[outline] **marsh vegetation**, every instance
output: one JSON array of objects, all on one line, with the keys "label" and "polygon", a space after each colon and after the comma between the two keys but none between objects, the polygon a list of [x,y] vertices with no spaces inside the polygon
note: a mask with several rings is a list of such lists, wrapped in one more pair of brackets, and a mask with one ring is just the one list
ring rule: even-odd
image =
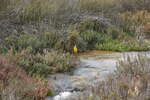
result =
[{"label": "marsh vegetation", "polygon": [[[128,51],[148,51],[150,48],[149,44],[150,22],[150,0],[0,0],[0,64],[0,99],[5,100],[37,100],[44,99],[46,96],[53,95],[53,91],[46,79],[48,75],[56,73],[60,73],[67,72],[74,68],[79,62],[79,58],[73,55],[73,48],[76,44],[79,52],[83,52],[89,50],[96,50],[117,51],[121,52]],[[131,66],[129,67],[127,73],[131,74],[129,70],[132,66],[139,65],[140,69],[135,67],[134,69],[135,71],[140,70],[145,67],[148,68],[147,61],[140,58]],[[124,88],[115,83],[116,91],[111,90],[113,89],[108,89],[110,92],[104,90],[100,92],[108,92],[108,94],[103,95],[112,95],[112,97],[117,97],[121,100],[122,95],[118,94],[118,88]],[[137,77],[136,75],[141,78],[145,77],[149,77],[147,74],[143,76],[143,70],[138,73],[139,74],[134,74],[133,77]],[[126,77],[128,81],[129,77],[122,74],[118,78]],[[123,64],[125,68],[130,65],[125,62]],[[113,82],[118,82],[118,79],[109,79]],[[127,89],[129,84],[123,83]],[[122,71],[127,69],[119,69]],[[105,84],[102,88],[107,86]],[[34,94],[29,94],[32,92]],[[102,100],[104,99],[102,96]],[[105,98],[109,100],[111,99]]]}]

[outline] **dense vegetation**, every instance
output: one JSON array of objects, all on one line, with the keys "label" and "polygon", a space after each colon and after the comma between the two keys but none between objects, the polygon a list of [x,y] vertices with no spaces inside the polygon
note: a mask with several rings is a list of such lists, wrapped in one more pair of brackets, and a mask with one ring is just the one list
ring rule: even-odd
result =
[{"label": "dense vegetation", "polygon": [[[2,35],[2,39],[4,42],[4,37],[6,38],[8,34],[17,34],[17,38],[23,38],[22,34],[34,34],[38,33],[42,35],[48,32],[52,36],[46,41],[52,43],[46,44],[51,48],[59,49],[70,52],[72,51],[72,47],[76,44],[81,51],[85,50],[96,49],[104,50],[121,51],[141,50],[145,50],[150,49],[145,42],[141,40],[143,39],[139,40],[140,35],[144,32],[143,27],[148,24],[150,20],[149,17],[150,16],[149,9],[150,11],[149,5],[149,0],[135,0],[130,1],[128,0],[126,1],[120,0],[64,0],[58,1],[60,0],[43,0],[45,1],[37,0],[27,0],[23,1],[15,0],[14,1],[8,0],[2,0],[0,11],[1,12],[0,17],[1,20],[9,20],[9,22],[14,25],[8,26],[7,24],[5,28],[14,27],[13,31],[8,29],[8,31],[4,31]],[[43,45],[42,49],[47,47],[41,43],[37,43],[37,45]],[[34,35],[32,35],[34,41],[36,39]],[[30,29],[27,27],[33,27]],[[30,37],[30,35],[24,38]],[[4,21],[2,24],[6,22]]]},{"label": "dense vegetation", "polygon": [[[9,88],[16,89],[15,85],[23,83],[28,84],[26,82],[30,81],[29,86],[35,83],[37,83],[40,89],[44,87],[44,93],[38,92],[28,97],[36,99],[42,98],[49,94],[50,89],[48,89],[47,84],[41,77],[45,77],[49,74],[60,72],[68,71],[76,65],[77,59],[72,54],[73,45],[77,45],[80,52],[87,50],[95,50],[126,51],[138,51],[149,50],[150,48],[143,38],[143,33],[145,33],[144,26],[149,25],[150,19],[150,0],[0,0],[0,51],[1,55],[0,59],[0,63],[2,63],[0,67],[0,82],[0,99],[7,100],[5,96],[9,90]],[[16,100],[21,98],[23,100],[29,91],[28,88],[24,87],[26,91],[16,95],[22,96],[19,98],[11,97]],[[14,75],[16,70],[23,71],[24,75]],[[17,83],[11,86],[10,81],[20,82],[22,83]],[[21,91],[19,90],[14,90],[13,94]],[[4,77],[7,72],[8,77]],[[37,75],[41,79],[36,79]],[[9,72],[12,68],[14,71]],[[42,85],[39,85],[41,81]],[[146,31],[147,33],[150,31]],[[13,78],[9,77],[12,76]]]}]

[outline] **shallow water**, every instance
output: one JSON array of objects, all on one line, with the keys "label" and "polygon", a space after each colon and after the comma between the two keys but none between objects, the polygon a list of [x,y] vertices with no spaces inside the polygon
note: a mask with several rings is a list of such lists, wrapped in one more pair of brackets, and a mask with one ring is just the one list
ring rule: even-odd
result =
[{"label": "shallow water", "polygon": [[50,98],[47,100],[67,100],[71,97],[78,92],[86,91],[87,88],[91,86],[93,86],[100,83],[102,81],[108,78],[106,77],[115,71],[119,60],[123,60],[127,58],[129,56],[133,58],[134,59],[139,55],[148,55],[146,56],[150,57],[150,52],[123,52],[125,53],[109,52],[94,51],[90,52],[89,52],[81,54],[79,56],[81,62],[79,66],[78,65],[71,75],[66,73],[64,74],[57,74],[51,75],[49,76],[49,80],[51,81],[55,90],[58,95],[50,99]]}]

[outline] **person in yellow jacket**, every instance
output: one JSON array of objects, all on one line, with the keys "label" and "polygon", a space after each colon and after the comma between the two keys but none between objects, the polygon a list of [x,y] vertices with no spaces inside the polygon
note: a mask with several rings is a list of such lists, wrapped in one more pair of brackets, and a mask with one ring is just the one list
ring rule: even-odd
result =
[{"label": "person in yellow jacket", "polygon": [[78,51],[78,49],[76,45],[75,45],[73,49],[74,54],[77,55]]}]

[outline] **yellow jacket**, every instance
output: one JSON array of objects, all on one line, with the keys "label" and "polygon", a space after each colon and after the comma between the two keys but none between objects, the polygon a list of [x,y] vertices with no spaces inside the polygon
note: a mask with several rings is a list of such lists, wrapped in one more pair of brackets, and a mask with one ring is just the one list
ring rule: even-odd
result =
[{"label": "yellow jacket", "polygon": [[78,49],[76,45],[75,45],[73,49],[74,53],[77,54],[78,53]]}]

